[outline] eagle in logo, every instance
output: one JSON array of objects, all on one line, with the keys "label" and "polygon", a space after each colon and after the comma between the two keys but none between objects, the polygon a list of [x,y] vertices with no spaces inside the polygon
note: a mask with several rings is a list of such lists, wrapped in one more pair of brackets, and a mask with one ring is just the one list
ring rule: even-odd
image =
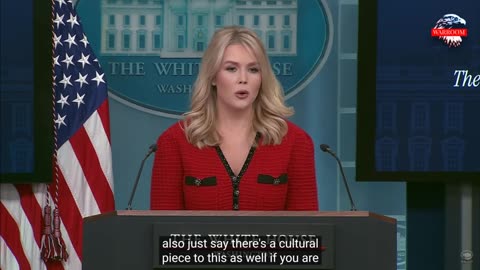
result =
[{"label": "eagle in logo", "polygon": [[[435,23],[434,29],[447,29],[466,28],[466,20],[455,14],[446,14]],[[450,48],[451,46],[456,47],[460,45],[462,41],[462,37],[460,36],[439,36],[439,39],[443,40],[445,44],[447,44]]]}]

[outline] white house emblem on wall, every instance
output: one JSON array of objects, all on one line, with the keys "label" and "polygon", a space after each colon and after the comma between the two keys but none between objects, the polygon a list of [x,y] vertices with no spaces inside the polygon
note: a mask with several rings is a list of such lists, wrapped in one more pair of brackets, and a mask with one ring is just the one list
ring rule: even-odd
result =
[{"label": "white house emblem on wall", "polygon": [[200,59],[211,37],[216,30],[227,25],[241,25],[253,29],[263,41],[270,57],[273,69],[284,88],[287,99],[304,88],[319,71],[330,51],[333,32],[330,12],[323,0],[254,1],[250,0],[204,0],[186,1],[164,0],[101,0],[101,41],[99,57],[106,71],[110,92],[113,96],[128,105],[165,116],[177,117],[187,110],[192,86],[198,72]]}]

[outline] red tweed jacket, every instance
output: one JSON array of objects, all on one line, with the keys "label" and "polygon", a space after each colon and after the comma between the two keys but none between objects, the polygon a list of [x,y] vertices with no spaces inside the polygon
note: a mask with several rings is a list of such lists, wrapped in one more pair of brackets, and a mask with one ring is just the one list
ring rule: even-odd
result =
[{"label": "red tweed jacket", "polygon": [[239,174],[234,176],[219,147],[209,147],[198,149],[187,141],[180,121],[165,131],[158,139],[157,143],[158,147],[155,157],[152,174],[150,208],[156,210],[318,210],[317,190],[315,172],[313,143],[309,135],[300,128],[288,121],[288,132],[280,145],[262,145],[259,137],[259,145],[251,149],[248,158]]}]

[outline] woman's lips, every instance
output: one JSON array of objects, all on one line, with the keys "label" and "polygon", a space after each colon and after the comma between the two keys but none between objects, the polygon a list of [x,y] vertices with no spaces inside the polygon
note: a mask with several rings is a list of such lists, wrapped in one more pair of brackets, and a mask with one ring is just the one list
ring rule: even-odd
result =
[{"label": "woman's lips", "polygon": [[244,99],[248,97],[249,93],[248,91],[244,90],[240,90],[235,92],[235,96],[240,99]]}]

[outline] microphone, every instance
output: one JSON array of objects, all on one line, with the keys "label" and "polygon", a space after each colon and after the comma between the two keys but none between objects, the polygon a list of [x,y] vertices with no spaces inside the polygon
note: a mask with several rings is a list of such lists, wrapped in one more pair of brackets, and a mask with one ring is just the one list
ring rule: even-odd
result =
[{"label": "microphone", "polygon": [[134,186],[131,193],[126,210],[132,210],[132,206],[131,208],[132,203],[136,190],[143,168],[145,162],[148,157],[153,153],[157,151],[157,144],[151,144],[147,153],[143,159],[141,163],[141,165],[137,174],[137,175]]},{"label": "microphone", "polygon": [[328,153],[333,156],[336,160],[339,166],[342,176],[345,187],[350,201],[351,211],[357,211],[350,191],[349,188],[344,172],[343,167],[339,159],[335,153],[331,149],[327,144],[321,144],[320,147],[322,151]]}]

